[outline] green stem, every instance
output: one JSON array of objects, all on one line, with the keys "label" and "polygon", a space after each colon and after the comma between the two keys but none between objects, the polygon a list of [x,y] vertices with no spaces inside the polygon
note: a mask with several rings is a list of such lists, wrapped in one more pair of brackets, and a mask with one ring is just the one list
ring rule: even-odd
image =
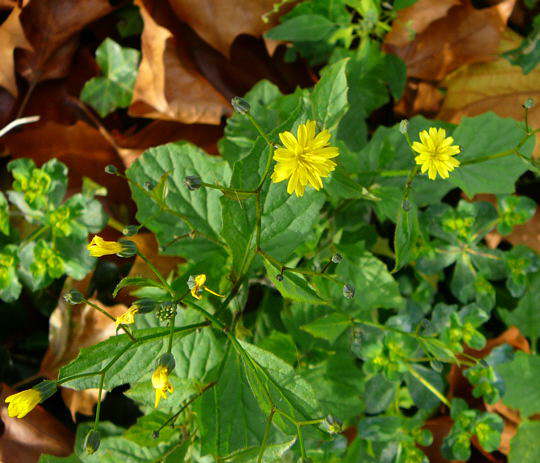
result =
[{"label": "green stem", "polygon": [[175,308],[175,311],[169,322],[169,326],[170,328],[168,342],[167,353],[171,354],[173,341],[174,333],[174,328],[176,315],[177,313]]},{"label": "green stem", "polygon": [[271,428],[272,422],[275,412],[275,408],[273,407],[272,406],[269,416],[267,420],[263,437],[259,454],[257,459],[257,463],[262,463],[262,459],[267,446],[267,443],[269,435]]},{"label": "green stem", "polygon": [[231,188],[204,182],[201,182],[201,185],[208,188],[215,189],[222,191],[226,191],[232,193],[238,193],[245,194],[254,195],[256,194],[256,190],[246,190]]},{"label": "green stem", "polygon": [[443,395],[428,381],[414,369],[411,365],[407,365],[408,370],[412,376],[413,376],[420,382],[442,402],[450,408],[451,407],[450,403],[447,398]]},{"label": "green stem", "polygon": [[93,429],[96,430],[99,423],[102,398],[102,394],[104,382],[105,374],[104,372],[101,374],[99,387],[97,404],[95,418],[94,422]]},{"label": "green stem", "polygon": [[145,255],[139,250],[137,250],[137,255],[142,258],[147,265],[160,281],[170,294],[170,295],[174,297],[175,295],[174,291],[159,271]]},{"label": "green stem", "polygon": [[261,238],[262,215],[262,210],[260,198],[260,192],[257,192],[256,197],[256,248],[254,249],[258,250],[260,248]]}]

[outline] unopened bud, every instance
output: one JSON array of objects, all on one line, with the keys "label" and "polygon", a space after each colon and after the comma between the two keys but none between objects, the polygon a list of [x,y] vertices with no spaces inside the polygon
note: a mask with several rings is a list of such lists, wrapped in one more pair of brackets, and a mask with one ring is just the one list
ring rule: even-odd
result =
[{"label": "unopened bud", "polygon": [[122,249],[120,253],[117,254],[121,257],[129,258],[137,254],[137,248],[136,244],[132,241],[123,239],[121,239],[117,242],[122,245]]},{"label": "unopened bud", "polygon": [[406,212],[410,211],[412,207],[411,202],[407,199],[403,201],[402,205],[402,209]]},{"label": "unopened bud", "polygon": [[249,113],[250,109],[250,104],[244,99],[240,97],[234,97],[231,99],[231,103],[235,111],[241,114],[245,114]]},{"label": "unopened bud", "polygon": [[143,183],[143,187],[148,191],[152,191],[157,185],[156,181],[150,180]]},{"label": "unopened bud", "polygon": [[399,126],[399,130],[401,134],[406,134],[408,130],[409,121],[407,119],[403,119],[400,123]]},{"label": "unopened bud", "polygon": [[198,189],[201,187],[202,181],[200,177],[196,176],[186,176],[184,180],[184,185],[189,189],[187,190],[193,191]]},{"label": "unopened bud", "polygon": [[127,225],[122,231],[123,235],[128,236],[132,236],[138,233],[140,226],[132,225]]},{"label": "unopened bud", "polygon": [[276,276],[276,280],[280,282],[283,281],[284,277],[283,278],[283,274],[279,273],[281,274],[277,274]]},{"label": "unopened bud", "polygon": [[88,455],[94,454],[99,448],[100,444],[100,434],[97,430],[93,429],[87,433],[85,438],[83,446],[85,451]]},{"label": "unopened bud", "polygon": [[327,415],[329,416],[326,416],[323,422],[325,427],[330,434],[337,434],[341,433],[343,429],[343,425],[341,421],[337,419],[333,416],[331,415]]},{"label": "unopened bud", "polygon": [[75,289],[71,289],[70,291],[64,294],[64,300],[68,303],[74,305],[82,303],[84,301],[84,297],[82,293],[79,291]]},{"label": "unopened bud", "polygon": [[108,174],[114,175],[118,173],[118,171],[117,167],[111,164],[110,164],[105,167],[105,172]]},{"label": "unopened bud", "polygon": [[148,298],[140,298],[132,304],[138,308],[138,312],[142,314],[145,313],[149,313],[153,311],[154,311],[158,304],[157,302],[152,299]]},{"label": "unopened bud", "polygon": [[342,255],[338,253],[337,253],[333,255],[331,259],[333,263],[339,264],[343,259]]},{"label": "unopened bud", "polygon": [[350,285],[351,284],[347,284],[343,286],[343,296],[348,299],[352,299],[353,298],[355,294],[355,290],[354,286]]},{"label": "unopened bud", "polygon": [[158,439],[160,434],[161,433],[157,430],[154,430],[152,433],[152,438],[154,439]]},{"label": "unopened bud", "polygon": [[530,98],[527,98],[523,105],[523,107],[527,109],[531,109],[535,106],[535,102],[533,98],[529,97]]},{"label": "unopened bud", "polygon": [[173,371],[176,365],[175,359],[172,353],[163,353],[159,358],[157,362],[157,366],[163,366],[168,369],[167,370],[169,373]]}]

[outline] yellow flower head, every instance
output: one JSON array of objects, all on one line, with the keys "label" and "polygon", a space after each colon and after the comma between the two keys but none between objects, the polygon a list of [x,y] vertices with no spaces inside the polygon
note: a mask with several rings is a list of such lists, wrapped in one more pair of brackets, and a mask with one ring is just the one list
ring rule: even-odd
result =
[{"label": "yellow flower head", "polygon": [[331,135],[327,129],[315,135],[316,121],[309,121],[299,126],[297,132],[297,137],[287,131],[279,134],[280,139],[284,146],[276,149],[272,158],[277,162],[271,178],[274,183],[289,179],[287,190],[289,194],[295,193],[299,197],[303,195],[307,184],[318,190],[323,186],[321,178],[326,177],[335,169],[336,163],[331,160],[339,155],[339,151],[337,147],[328,146]]},{"label": "yellow flower head", "polygon": [[202,299],[202,290],[204,290],[219,297],[224,297],[224,296],[212,290],[205,286],[206,278],[206,274],[199,274],[194,277],[190,276],[187,283],[190,290],[192,296],[199,300]]},{"label": "yellow flower head", "polygon": [[107,241],[96,235],[88,245],[87,248],[91,256],[98,257],[116,254],[122,252],[123,248],[121,244],[117,242],[113,241]]},{"label": "yellow flower head", "polygon": [[172,384],[169,379],[169,372],[166,366],[160,365],[155,370],[152,375],[151,382],[152,380],[152,385],[155,390],[155,408],[157,408],[161,399],[167,399],[167,393],[174,393],[174,388]]},{"label": "yellow flower head", "polygon": [[413,142],[412,147],[419,155],[415,157],[416,164],[421,165],[421,172],[424,174],[427,170],[429,179],[435,180],[437,173],[443,178],[448,178],[450,172],[460,165],[459,161],[453,157],[460,152],[460,147],[452,144],[454,140],[452,137],[446,137],[446,133],[445,129],[431,127],[429,131],[423,130],[419,135],[421,142]]},{"label": "yellow flower head", "polygon": [[35,407],[41,400],[41,396],[40,392],[34,389],[30,389],[8,396],[4,401],[9,404],[8,406],[8,413],[9,417],[13,417],[22,418],[35,408]]},{"label": "yellow flower head", "polygon": [[134,323],[135,319],[135,314],[137,314],[139,310],[138,306],[134,304],[129,307],[128,310],[116,318],[115,322],[117,326],[121,324],[127,325],[132,324]]}]

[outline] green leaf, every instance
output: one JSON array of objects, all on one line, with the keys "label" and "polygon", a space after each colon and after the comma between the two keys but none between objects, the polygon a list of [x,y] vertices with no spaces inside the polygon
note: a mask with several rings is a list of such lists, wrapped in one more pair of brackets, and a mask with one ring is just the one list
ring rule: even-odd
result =
[{"label": "green leaf", "polygon": [[243,359],[234,349],[230,347],[215,379],[218,383],[206,392],[196,401],[195,406],[199,418],[202,447],[201,451],[203,455],[210,454],[222,456],[227,456],[239,450],[260,445],[263,436],[266,419],[260,409],[252,392],[246,376],[246,366]]},{"label": "green leaf", "polygon": [[521,332],[526,336],[534,340],[540,338],[540,312],[538,309],[538,296],[540,293],[540,272],[530,276],[531,280],[530,286],[518,303],[517,307],[513,311],[499,309],[500,314],[507,326],[513,325],[518,327]]},{"label": "green leaf", "polygon": [[[144,375],[152,372],[158,355],[166,350],[169,328],[153,328],[146,330],[137,330],[133,333],[137,340],[134,344],[126,334],[114,336],[102,342],[90,347],[82,349],[76,359],[60,369],[59,380],[84,373],[96,373],[95,375],[77,378],[67,381],[63,384],[73,389],[80,390],[98,387],[100,379],[97,373],[109,364],[112,360],[117,359],[105,372],[104,388],[109,390],[116,386],[132,382],[137,380]],[[177,341],[195,328],[175,332],[174,337]]]},{"label": "green leaf", "polygon": [[[528,169],[527,164],[515,154],[511,153],[507,156],[468,165],[462,165],[477,158],[500,153],[515,148],[523,138],[523,129],[512,119],[502,118],[490,112],[472,118],[464,117],[453,135],[457,144],[463,147],[462,153],[456,157],[463,163],[450,174],[449,181],[462,189],[470,197],[480,193],[506,194],[515,192],[515,183],[519,176]],[[530,158],[535,141],[531,139],[519,150],[523,155]]]},{"label": "green leaf", "polygon": [[[284,412],[290,417],[297,421],[311,420],[320,417],[321,412],[312,387],[296,373],[292,367],[271,353],[251,344],[244,342],[239,343],[243,351],[242,356],[246,366],[246,373],[252,391],[265,415],[269,415],[272,405]],[[296,427],[277,413],[273,421],[281,430],[288,434],[296,434]]]},{"label": "green leaf", "polygon": [[502,234],[506,235],[512,232],[513,228],[517,225],[523,224],[529,221],[534,215],[536,211],[536,202],[533,200],[525,196],[499,196],[497,201],[498,205],[500,220],[497,230]]},{"label": "green leaf", "polygon": [[83,462],[80,458],[75,455],[73,455],[66,457],[60,457],[49,455],[42,454],[39,459],[38,463],[83,463]]},{"label": "green leaf", "polygon": [[420,234],[418,219],[418,210],[415,204],[409,201],[410,207],[406,210],[402,207],[398,212],[396,228],[394,238],[395,265],[393,272],[398,270],[411,261],[414,257],[413,251],[415,250],[417,240]]},{"label": "green leaf", "polygon": [[[214,252],[217,248],[216,242],[219,242],[219,234],[222,226],[221,191],[204,187],[191,192],[183,183],[186,176],[198,175],[204,183],[227,184],[231,174],[228,164],[218,158],[208,155],[198,148],[186,142],[177,142],[149,149],[127,170],[134,199],[137,205],[137,220],[156,234],[160,245],[166,254],[174,254],[200,258],[205,254]],[[142,186],[145,182],[153,181],[157,184],[164,176],[168,193],[163,200],[165,211]],[[177,239],[190,232],[192,227],[197,233],[194,239]]]},{"label": "green leaf", "polygon": [[[439,405],[441,401],[414,376],[408,372],[405,376],[405,381],[414,403],[418,408],[430,410]],[[434,388],[444,395],[444,382],[441,374],[420,365],[414,365],[413,368],[425,379],[434,386]]]},{"label": "green leaf", "polygon": [[335,24],[323,16],[314,14],[306,14],[289,19],[265,33],[265,37],[270,39],[292,41],[320,41],[326,39],[332,32],[336,28]]},{"label": "green leaf", "polygon": [[[159,410],[155,410],[147,415],[144,415],[138,418],[136,423],[125,432],[124,437],[138,445],[145,447],[155,447],[161,444],[161,443],[170,441],[175,435],[178,437],[178,430],[168,426],[162,427],[169,417],[169,415]],[[158,439],[153,437],[153,432],[161,428]]]},{"label": "green leaf", "polygon": [[118,108],[126,108],[130,105],[137,73],[137,68],[140,56],[140,52],[134,49],[121,46],[112,39],[106,38],[96,51],[96,60],[104,76],[93,78],[86,82],[81,92],[80,99],[94,108],[100,116],[104,117]]},{"label": "green leaf", "polygon": [[[523,39],[521,43],[517,48],[507,51],[503,55],[511,64],[521,66],[523,74],[528,74],[537,66],[540,61],[540,43],[539,39],[540,31],[540,16],[538,13],[533,20],[532,28],[527,36]],[[534,6],[536,0],[529,0],[531,10]]]},{"label": "green leaf", "polygon": [[0,299],[6,302],[12,302],[18,299],[22,289],[22,285],[19,281],[17,274],[18,256],[17,257],[18,249],[17,245],[6,245],[0,249]]},{"label": "green leaf", "polygon": [[119,291],[124,288],[130,286],[140,286],[149,287],[147,286],[153,287],[164,288],[161,283],[149,278],[139,277],[125,277],[118,283],[113,292],[113,297],[116,297]]},{"label": "green leaf", "polygon": [[321,74],[321,78],[314,88],[311,95],[312,111],[313,119],[321,124],[323,128],[333,132],[348,108],[347,94],[348,90],[346,70],[349,59],[344,59],[324,68]]},{"label": "green leaf", "polygon": [[337,340],[346,329],[351,326],[351,320],[344,314],[340,312],[334,312],[317,319],[301,327],[304,330],[316,337],[319,338],[325,339],[333,343]]},{"label": "green leaf", "polygon": [[510,443],[509,463],[535,463],[540,461],[540,447],[537,442],[540,442],[540,421],[523,421],[518,428],[517,433],[512,439]]},{"label": "green leaf", "polygon": [[495,367],[498,374],[502,377],[505,387],[505,392],[503,398],[503,403],[520,411],[523,417],[528,417],[540,412],[540,388],[537,387],[540,382],[540,356],[517,352],[511,362],[500,364]]},{"label": "green leaf", "polygon": [[266,337],[262,339],[258,344],[258,346],[272,353],[292,366],[297,362],[298,354],[294,341],[291,335],[274,330]]},{"label": "green leaf", "polygon": [[326,303],[300,274],[289,272],[284,272],[282,281],[279,281],[276,277],[281,271],[265,260],[265,266],[267,273],[267,275],[283,297],[294,301],[303,302],[314,304],[326,304]]},{"label": "green leaf", "polygon": [[378,374],[373,376],[366,382],[364,395],[365,407],[366,413],[373,414],[378,414],[385,411],[390,405],[394,401],[396,393],[398,389],[398,384],[394,381],[390,381],[382,374]]},{"label": "green leaf", "polygon": [[9,207],[8,202],[4,194],[0,191],[0,232],[5,235],[9,235],[10,231],[9,211]]}]

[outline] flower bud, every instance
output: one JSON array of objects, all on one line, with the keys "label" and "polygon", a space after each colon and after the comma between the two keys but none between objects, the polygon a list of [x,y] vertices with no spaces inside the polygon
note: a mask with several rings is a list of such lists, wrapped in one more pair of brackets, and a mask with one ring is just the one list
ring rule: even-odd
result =
[{"label": "flower bud", "polygon": [[154,430],[152,433],[152,437],[154,440],[159,438],[160,432],[158,430]]},{"label": "flower bud", "polygon": [[343,429],[343,425],[342,422],[331,415],[327,415],[324,420],[323,423],[327,431],[331,434],[337,434],[341,433]]},{"label": "flower bud", "polygon": [[406,134],[408,130],[409,121],[406,119],[402,119],[399,125],[399,130],[401,134]]},{"label": "flower bud", "polygon": [[118,173],[118,171],[117,167],[111,164],[110,164],[105,167],[105,172],[108,174],[114,175]]},{"label": "flower bud", "polygon": [[407,199],[403,201],[402,205],[402,209],[406,212],[410,211],[412,207],[411,202]]},{"label": "flower bud", "polygon": [[337,253],[333,255],[331,259],[333,263],[339,264],[343,259],[342,255],[338,253]]},{"label": "flower bud", "polygon": [[533,98],[530,97],[524,102],[523,107],[527,109],[531,109],[535,106],[535,102]]},{"label": "flower bud", "polygon": [[165,323],[169,321],[176,315],[177,311],[177,304],[170,302],[164,302],[159,305],[156,311],[156,316],[161,322]]},{"label": "flower bud", "polygon": [[159,358],[157,362],[157,367],[162,366],[166,368],[169,373],[173,371],[176,365],[175,359],[172,353],[163,353]]},{"label": "flower bud", "polygon": [[250,109],[250,104],[244,99],[240,97],[234,97],[231,99],[231,103],[235,111],[241,114],[245,114],[249,113]]},{"label": "flower bud", "polygon": [[186,176],[184,180],[184,184],[190,191],[194,191],[200,188],[202,183],[202,181],[200,177],[196,176]]},{"label": "flower bud", "polygon": [[100,444],[100,434],[98,430],[92,429],[87,434],[84,440],[83,447],[85,451],[88,455],[94,454],[99,448]]},{"label": "flower bud", "polygon": [[155,310],[158,304],[157,302],[152,299],[148,298],[141,298],[134,302],[133,305],[134,305],[138,308],[138,312],[142,314],[145,313],[149,313]]},{"label": "flower bud", "polygon": [[68,303],[74,305],[80,304],[84,301],[84,297],[82,293],[79,291],[75,289],[71,289],[70,291],[64,294],[64,300]]},{"label": "flower bud", "polygon": [[351,284],[347,284],[343,286],[343,296],[348,299],[352,299],[353,298],[355,294],[355,290],[354,286],[350,285]]},{"label": "flower bud", "polygon": [[156,181],[150,180],[143,183],[143,187],[148,191],[152,191],[157,185]]},{"label": "flower bud", "polygon": [[126,258],[134,256],[137,252],[137,248],[136,244],[132,241],[123,239],[121,239],[117,242],[122,246],[122,250],[117,254],[121,257],[125,257]]},{"label": "flower bud", "polygon": [[140,226],[134,225],[127,225],[122,231],[123,235],[128,236],[132,236],[138,233]]},{"label": "flower bud", "polygon": [[276,280],[280,282],[283,281],[284,277],[283,278],[283,274],[279,273],[281,274],[277,274],[276,276]]}]

